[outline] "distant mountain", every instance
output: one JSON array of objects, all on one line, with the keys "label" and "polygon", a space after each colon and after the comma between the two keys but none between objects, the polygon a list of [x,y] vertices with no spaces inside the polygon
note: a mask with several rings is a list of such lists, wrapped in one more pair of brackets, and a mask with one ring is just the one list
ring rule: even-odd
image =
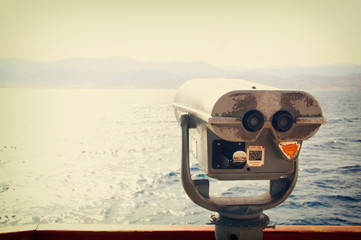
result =
[{"label": "distant mountain", "polygon": [[196,61],[198,62],[141,62],[128,57],[113,57],[104,59],[86,58],[73,58],[52,62],[37,62],[14,58],[0,59],[0,87],[62,87],[105,88],[177,88],[185,81],[191,78],[228,77],[232,75],[232,71],[223,70],[204,62]]},{"label": "distant mountain", "polygon": [[202,61],[186,62],[167,62],[151,61],[143,62],[127,57],[112,57],[99,59],[95,58],[84,58],[76,57],[52,62],[38,61],[32,61],[14,58],[0,59],[0,87],[22,87],[51,88],[177,88],[185,81],[192,78],[241,78],[281,88],[302,89],[337,89],[352,88],[361,89],[361,65],[329,65],[314,67],[283,67],[245,70],[233,68],[220,68]]}]

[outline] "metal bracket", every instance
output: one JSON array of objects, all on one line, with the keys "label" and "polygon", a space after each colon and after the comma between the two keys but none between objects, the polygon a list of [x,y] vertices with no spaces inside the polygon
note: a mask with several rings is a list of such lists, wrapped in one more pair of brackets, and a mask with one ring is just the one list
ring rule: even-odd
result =
[{"label": "metal bracket", "polygon": [[293,174],[289,175],[285,178],[282,178],[270,181],[270,188],[268,192],[259,196],[245,197],[215,197],[209,196],[209,184],[205,184],[199,180],[193,181],[191,177],[189,162],[189,136],[190,120],[191,116],[188,114],[182,114],[180,118],[180,123],[182,130],[182,153],[181,176],[183,186],[185,191],[191,200],[200,206],[212,211],[221,212],[226,212],[230,217],[239,218],[243,213],[239,210],[246,207],[254,210],[259,209],[258,213],[265,209],[268,209],[276,206],[285,201],[292,191],[296,183],[298,174],[298,162],[296,160]]}]

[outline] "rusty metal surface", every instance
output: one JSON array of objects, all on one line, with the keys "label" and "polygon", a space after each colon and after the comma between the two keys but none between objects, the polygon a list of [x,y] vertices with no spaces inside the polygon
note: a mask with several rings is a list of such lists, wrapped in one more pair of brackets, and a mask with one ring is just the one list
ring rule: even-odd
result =
[{"label": "rusty metal surface", "polygon": [[[267,128],[271,130],[274,136],[278,141],[291,140],[297,140],[302,141],[307,139],[316,133],[322,123],[326,122],[319,104],[317,100],[311,95],[302,91],[286,90],[282,90],[240,79],[193,79],[182,85],[175,96],[173,105],[176,110],[176,115],[179,116],[185,112],[205,122],[210,129],[221,138],[230,141],[241,141],[250,142],[255,141],[261,132]],[[265,122],[263,127],[260,131],[254,132],[250,132],[242,128],[242,118],[250,109],[260,111],[264,117]],[[289,131],[283,132],[276,131],[272,126],[272,119],[276,112],[283,110],[289,112],[295,120],[295,124]],[[191,126],[195,124],[191,122]]]}]

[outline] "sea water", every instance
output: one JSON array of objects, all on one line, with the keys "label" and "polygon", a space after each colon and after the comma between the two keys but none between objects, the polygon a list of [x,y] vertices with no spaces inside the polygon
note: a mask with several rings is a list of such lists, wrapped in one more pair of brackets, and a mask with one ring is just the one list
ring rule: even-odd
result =
[{"label": "sea water", "polygon": [[[0,226],[51,223],[88,224],[208,224],[210,212],[194,204],[185,194],[180,181],[180,154],[181,132],[171,105],[176,90],[35,89],[0,89]],[[360,225],[361,203],[361,91],[310,91],[321,103],[327,122],[315,136],[304,142],[299,159],[300,168],[298,182],[291,196],[279,206],[265,212],[274,224],[351,225]],[[212,194],[222,196],[254,195],[267,190],[268,183],[251,181],[224,182],[211,179]],[[193,178],[207,178],[197,163],[193,161],[191,166]]]}]

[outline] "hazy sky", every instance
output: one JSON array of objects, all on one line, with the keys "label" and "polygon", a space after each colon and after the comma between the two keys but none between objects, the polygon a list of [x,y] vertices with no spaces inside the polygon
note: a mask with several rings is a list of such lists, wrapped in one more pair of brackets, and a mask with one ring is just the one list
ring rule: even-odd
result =
[{"label": "hazy sky", "polygon": [[218,65],[233,65],[255,67],[296,64],[315,64],[350,63],[361,64],[361,1],[339,0],[261,1],[251,0],[189,1],[185,0],[181,1],[95,0],[0,0],[0,58],[15,57],[37,60],[56,60],[75,56],[90,57],[128,56],[138,60],[185,61],[201,60]]}]

